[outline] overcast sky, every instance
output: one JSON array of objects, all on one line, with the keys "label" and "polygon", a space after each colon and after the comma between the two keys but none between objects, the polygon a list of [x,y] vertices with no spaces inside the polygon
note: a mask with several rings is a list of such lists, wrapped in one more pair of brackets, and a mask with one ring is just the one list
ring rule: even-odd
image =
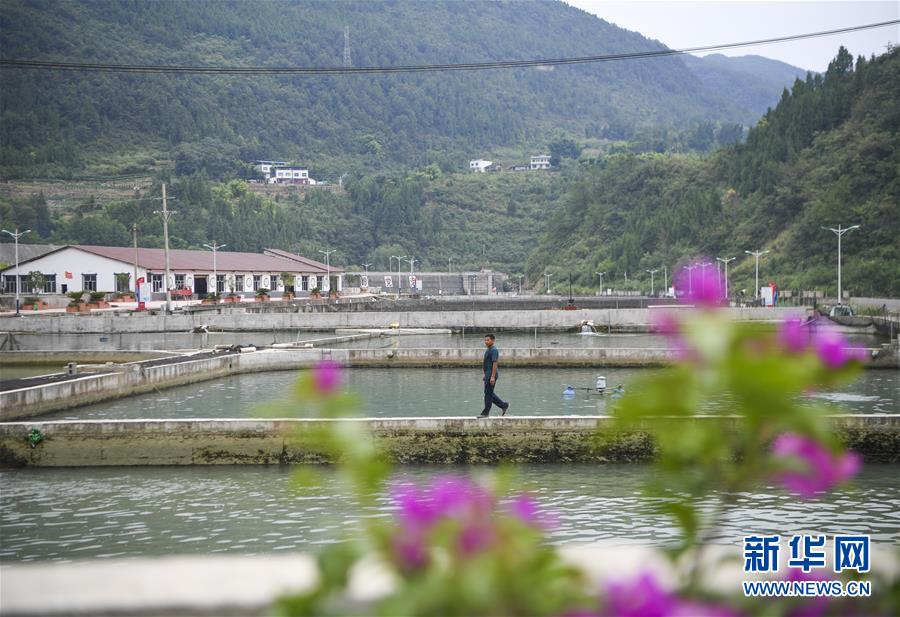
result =
[{"label": "overcast sky", "polygon": [[[871,23],[900,18],[900,2],[894,1],[748,1],[744,0],[686,1],[635,0],[625,1],[590,0],[564,0],[569,4],[599,16],[607,21],[657,40],[674,49],[775,37]],[[876,29],[813,39],[734,49],[717,52],[732,56],[755,54],[777,59],[808,70],[824,71],[842,43],[854,56],[884,53],[888,42],[896,45],[900,36],[900,27],[894,25]]]}]

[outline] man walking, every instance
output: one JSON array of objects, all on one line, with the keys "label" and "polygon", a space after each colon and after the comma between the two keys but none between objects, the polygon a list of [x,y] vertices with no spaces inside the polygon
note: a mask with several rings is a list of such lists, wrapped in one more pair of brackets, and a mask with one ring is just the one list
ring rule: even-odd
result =
[{"label": "man walking", "polygon": [[484,409],[478,418],[487,418],[493,405],[497,405],[502,411],[501,416],[505,416],[510,404],[503,401],[493,392],[499,375],[498,367],[499,355],[499,350],[494,346],[495,338],[494,334],[489,334],[484,337],[484,343],[486,347],[483,360],[484,398]]}]

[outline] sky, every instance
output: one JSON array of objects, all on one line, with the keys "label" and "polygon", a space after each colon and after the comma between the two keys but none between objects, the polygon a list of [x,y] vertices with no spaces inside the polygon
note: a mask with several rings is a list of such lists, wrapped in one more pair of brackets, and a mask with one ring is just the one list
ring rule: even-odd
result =
[{"label": "sky", "polygon": [[[657,0],[564,0],[569,4],[596,15],[623,28],[639,32],[649,38],[658,40],[673,49],[768,38],[866,24],[900,18],[900,1],[829,1],[803,0],[790,2],[766,0],[661,1]],[[897,45],[900,34],[900,26],[894,25],[876,29],[805,40],[733,49],[714,52],[732,56],[755,54],[783,61],[806,70],[824,71],[842,43],[854,56],[884,53],[889,43]]]}]

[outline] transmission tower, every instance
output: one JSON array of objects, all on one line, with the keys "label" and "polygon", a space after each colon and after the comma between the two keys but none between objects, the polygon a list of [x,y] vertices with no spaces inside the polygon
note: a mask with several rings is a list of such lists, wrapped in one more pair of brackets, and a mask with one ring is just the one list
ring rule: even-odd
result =
[{"label": "transmission tower", "polygon": [[345,26],[344,31],[344,41],[343,64],[346,67],[350,67],[351,65],[350,44],[349,31],[349,26]]}]

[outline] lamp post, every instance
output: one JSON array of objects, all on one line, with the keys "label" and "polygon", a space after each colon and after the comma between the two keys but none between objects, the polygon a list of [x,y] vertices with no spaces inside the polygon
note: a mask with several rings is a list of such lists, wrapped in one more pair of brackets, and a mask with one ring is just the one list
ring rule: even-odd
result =
[{"label": "lamp post", "polygon": [[658,269],[654,269],[650,270],[645,270],[645,271],[651,274],[651,297],[654,296],[655,289],[654,286],[654,276],[657,271],[658,273]]},{"label": "lamp post", "polygon": [[745,254],[751,255],[755,257],[755,296],[756,300],[759,300],[759,288],[759,260],[760,256],[764,255],[770,252],[769,250],[761,251],[753,251],[745,250]]},{"label": "lamp post", "polygon": [[603,276],[607,273],[605,272],[596,272],[594,273],[600,277],[600,292],[602,296],[604,294],[603,285]]},{"label": "lamp post", "polygon": [[525,275],[518,275],[518,295],[521,295],[522,291],[522,283],[524,276]]},{"label": "lamp post", "polygon": [[365,270],[365,275],[368,276],[368,267],[373,264],[369,263],[364,263],[363,266]]},{"label": "lamp post", "polygon": [[665,287],[664,296],[668,296],[668,284],[667,269],[667,265],[664,265],[664,285]]},{"label": "lamp post", "polygon": [[2,232],[7,234],[14,238],[15,248],[15,265],[16,297],[15,304],[16,302],[16,316],[20,315],[20,281],[21,277],[19,271],[18,241],[23,236],[32,230],[27,230],[19,232],[17,227],[14,233],[3,228]]},{"label": "lamp post", "polygon": [[222,248],[223,248],[227,245],[225,244],[216,245],[214,241],[213,244],[204,244],[203,246],[207,248],[212,251],[213,261],[213,293],[218,294],[217,273],[217,251]]},{"label": "lamp post", "polygon": [[[404,261],[407,261],[410,265],[410,280],[414,273],[414,264],[418,262],[419,263],[420,263],[418,259],[417,261],[414,257],[410,256],[409,258],[404,258]],[[399,272],[399,267],[398,269],[398,274]],[[412,292],[412,287],[411,290]]]},{"label": "lamp post", "polygon": [[330,293],[331,289],[330,287],[331,283],[330,278],[330,254],[336,251],[334,249],[328,249],[324,250],[319,250],[318,252],[325,255],[326,263],[326,279],[327,287],[326,291]]},{"label": "lamp post", "polygon": [[843,229],[839,224],[837,229],[834,228],[822,227],[822,229],[829,230],[837,235],[838,241],[838,270],[837,268],[838,276],[838,304],[841,304],[843,299],[842,292],[841,261],[841,239],[844,234],[855,229],[859,229],[861,225],[854,225]]},{"label": "lamp post", "polygon": [[392,266],[393,260],[396,259],[398,263],[398,269],[397,292],[397,298],[400,299],[401,287],[401,261],[407,257],[405,256],[394,256],[390,256],[389,268],[389,272]]},{"label": "lamp post", "polygon": [[452,273],[452,257],[448,257],[448,273]]},{"label": "lamp post", "polygon": [[724,294],[726,300],[729,296],[728,268],[728,264],[732,261],[736,259],[736,257],[717,257],[717,262],[720,262],[724,264],[725,277]]},{"label": "lamp post", "polygon": [[693,270],[700,266],[697,265],[699,264],[692,264],[684,267],[686,268],[684,269],[688,270],[689,274],[689,294],[692,294],[692,274]]},{"label": "lamp post", "polygon": [[545,273],[547,289],[546,293],[549,295],[550,293],[550,277],[553,275],[550,273]]}]

